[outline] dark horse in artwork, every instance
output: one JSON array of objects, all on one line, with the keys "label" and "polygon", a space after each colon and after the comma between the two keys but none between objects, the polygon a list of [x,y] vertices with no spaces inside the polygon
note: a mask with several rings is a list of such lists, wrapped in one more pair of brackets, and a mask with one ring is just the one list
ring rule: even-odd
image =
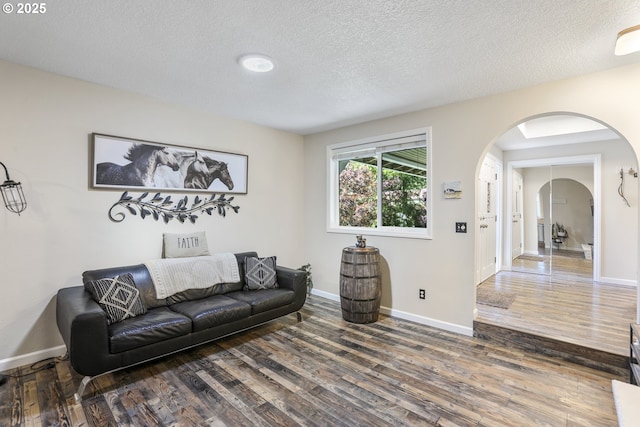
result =
[{"label": "dark horse in artwork", "polygon": [[[173,152],[180,166],[178,170],[174,170],[170,167],[165,165],[161,165],[157,168],[154,176],[155,186],[159,188],[174,188],[178,189],[184,187],[184,179],[186,176],[188,167],[195,161],[202,158],[194,151],[177,151]],[[203,166],[204,168],[204,163],[202,160]]]},{"label": "dark horse in artwork", "polygon": [[153,145],[141,144],[132,144],[124,158],[131,162],[125,165],[120,165],[109,162],[105,162],[97,164],[96,173],[96,184],[132,186],[155,187],[154,176],[156,169],[159,165],[166,165],[175,171],[179,169],[180,165],[175,156],[165,147]]},{"label": "dark horse in artwork", "polygon": [[197,155],[195,161],[189,166],[184,182],[184,188],[201,189],[208,189],[211,184],[218,178],[230,191],[235,187],[227,167],[227,163],[214,160],[208,157],[201,157]]}]

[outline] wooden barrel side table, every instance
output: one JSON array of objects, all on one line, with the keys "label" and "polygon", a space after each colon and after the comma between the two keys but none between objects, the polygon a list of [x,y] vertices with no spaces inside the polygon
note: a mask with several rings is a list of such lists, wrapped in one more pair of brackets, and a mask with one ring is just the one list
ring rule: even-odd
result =
[{"label": "wooden barrel side table", "polygon": [[372,323],[378,320],[381,298],[381,277],[379,265],[379,250],[374,247],[358,248],[354,246],[343,248],[340,272],[340,294],[342,313],[344,320],[354,323]]}]

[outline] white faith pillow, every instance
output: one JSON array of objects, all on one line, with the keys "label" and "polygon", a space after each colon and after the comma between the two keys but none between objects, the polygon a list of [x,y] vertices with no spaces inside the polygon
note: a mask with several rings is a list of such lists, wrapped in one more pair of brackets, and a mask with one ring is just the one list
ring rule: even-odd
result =
[{"label": "white faith pillow", "polygon": [[189,233],[163,233],[163,258],[178,258],[183,257],[206,256],[210,255],[205,231]]}]

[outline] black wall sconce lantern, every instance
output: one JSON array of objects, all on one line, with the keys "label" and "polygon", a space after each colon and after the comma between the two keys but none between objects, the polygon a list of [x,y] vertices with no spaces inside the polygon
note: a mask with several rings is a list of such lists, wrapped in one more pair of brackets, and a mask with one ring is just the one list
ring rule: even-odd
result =
[{"label": "black wall sconce lantern", "polygon": [[27,204],[20,181],[16,182],[10,179],[6,166],[1,161],[0,163],[5,170],[6,179],[3,184],[0,185],[0,189],[5,206],[10,211],[19,214],[25,210],[27,206]]},{"label": "black wall sconce lantern", "polygon": [[[16,182],[10,179],[7,168],[4,163],[0,162],[5,171],[6,179],[3,184],[0,185],[0,190],[6,208],[10,211],[19,214],[26,209],[27,203],[20,182]],[[5,384],[9,378],[6,375],[0,374],[0,386]]]}]

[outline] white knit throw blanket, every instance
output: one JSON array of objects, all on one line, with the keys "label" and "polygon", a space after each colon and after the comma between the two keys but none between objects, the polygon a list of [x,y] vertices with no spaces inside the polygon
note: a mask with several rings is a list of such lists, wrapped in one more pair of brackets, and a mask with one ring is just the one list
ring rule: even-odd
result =
[{"label": "white knit throw blanket", "polygon": [[239,269],[235,255],[231,253],[220,253],[215,255],[183,258],[174,258],[151,260],[144,263],[148,269],[154,285],[157,299],[163,299],[180,292],[191,289],[201,289],[222,283],[235,283],[240,281]]}]

